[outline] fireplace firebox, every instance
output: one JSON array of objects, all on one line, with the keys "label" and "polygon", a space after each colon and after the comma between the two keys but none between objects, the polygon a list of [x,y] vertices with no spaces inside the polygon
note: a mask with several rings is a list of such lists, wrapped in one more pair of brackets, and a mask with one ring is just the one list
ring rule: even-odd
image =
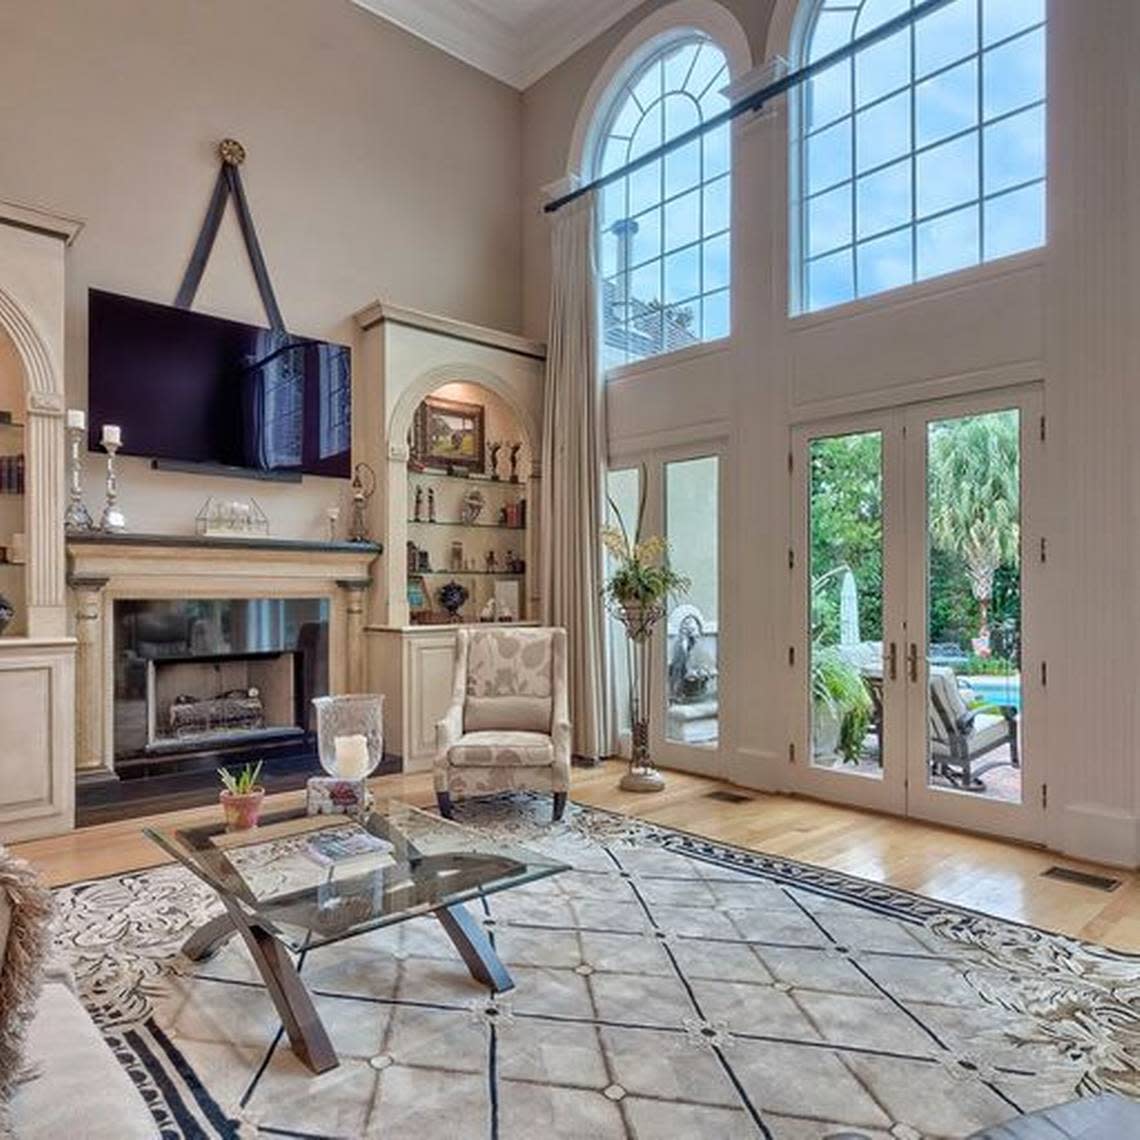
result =
[{"label": "fireplace firebox", "polygon": [[117,599],[114,604],[114,694],[112,707],[115,769],[123,778],[207,763],[239,761],[244,750],[287,748],[292,756],[300,749],[315,752],[311,698],[329,692],[328,632],[330,607],[327,598],[208,599]]}]

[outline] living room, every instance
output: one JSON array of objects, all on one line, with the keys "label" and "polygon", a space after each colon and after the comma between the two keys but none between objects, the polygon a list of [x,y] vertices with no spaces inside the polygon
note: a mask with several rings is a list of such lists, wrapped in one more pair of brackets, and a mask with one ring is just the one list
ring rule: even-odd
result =
[{"label": "living room", "polygon": [[0,472],[0,1128],[16,1137],[465,1136],[869,1138],[1139,1136],[1140,797],[1134,672],[1140,544],[1128,523],[1139,471],[1129,363],[1140,353],[1140,169],[1134,147],[1140,12],[1129,0],[502,0],[10,0],[0,18]]}]

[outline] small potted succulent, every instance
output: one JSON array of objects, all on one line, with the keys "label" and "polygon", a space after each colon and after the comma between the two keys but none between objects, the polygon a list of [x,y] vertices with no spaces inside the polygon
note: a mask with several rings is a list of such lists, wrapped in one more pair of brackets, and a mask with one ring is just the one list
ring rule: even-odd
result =
[{"label": "small potted succulent", "polygon": [[259,760],[256,765],[248,764],[236,772],[223,768],[217,770],[223,785],[219,797],[225,816],[226,828],[230,831],[247,830],[257,827],[265,788],[258,783],[263,764]]}]

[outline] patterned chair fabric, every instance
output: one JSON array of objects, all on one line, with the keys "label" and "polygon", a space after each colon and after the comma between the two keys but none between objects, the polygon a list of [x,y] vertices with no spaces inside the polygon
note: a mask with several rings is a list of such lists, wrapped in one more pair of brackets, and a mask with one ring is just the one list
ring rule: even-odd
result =
[{"label": "patterned chair fabric", "polygon": [[448,808],[451,795],[474,795],[513,790],[550,791],[563,801],[570,785],[570,734],[565,630],[551,628],[457,630],[451,704],[445,717],[437,724],[437,756],[433,775],[442,810]]}]

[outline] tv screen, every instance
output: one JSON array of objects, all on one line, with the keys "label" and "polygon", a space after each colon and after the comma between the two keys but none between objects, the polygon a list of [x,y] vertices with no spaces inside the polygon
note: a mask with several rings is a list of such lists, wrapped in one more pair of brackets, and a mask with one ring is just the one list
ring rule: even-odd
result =
[{"label": "tv screen", "polygon": [[159,459],[248,469],[252,471],[349,477],[351,473],[351,353],[347,346],[318,341],[98,290],[89,290],[89,447],[99,449],[102,424],[113,423],[122,426],[122,453]]}]

